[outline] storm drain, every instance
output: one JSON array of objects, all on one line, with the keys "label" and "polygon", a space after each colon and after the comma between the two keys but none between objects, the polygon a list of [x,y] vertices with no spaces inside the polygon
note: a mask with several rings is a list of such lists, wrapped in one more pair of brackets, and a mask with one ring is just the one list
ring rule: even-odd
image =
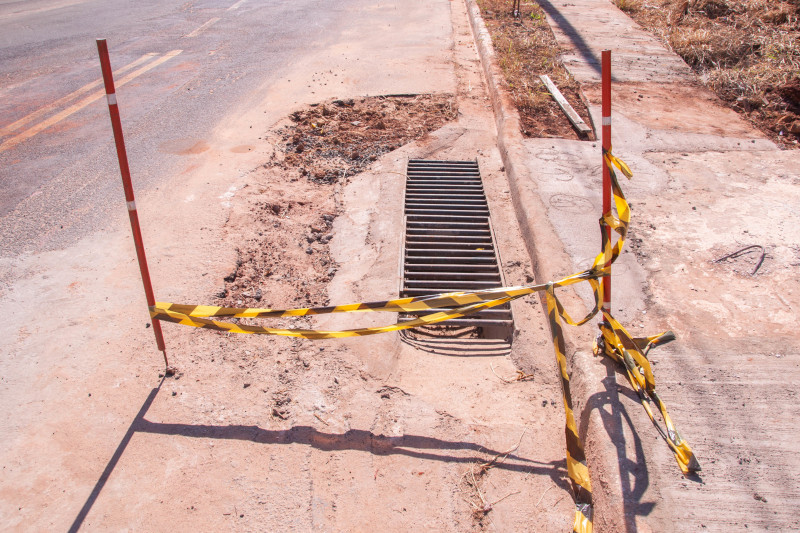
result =
[{"label": "storm drain", "polygon": [[[486,198],[477,161],[456,161],[410,160],[408,164],[405,197],[405,235],[403,255],[401,297],[422,297],[439,293],[458,291],[473,291],[504,286]],[[444,323],[446,328],[461,327],[477,327],[482,338],[509,339],[513,330],[513,320],[509,303]],[[437,311],[426,311],[418,315],[430,314]]]}]

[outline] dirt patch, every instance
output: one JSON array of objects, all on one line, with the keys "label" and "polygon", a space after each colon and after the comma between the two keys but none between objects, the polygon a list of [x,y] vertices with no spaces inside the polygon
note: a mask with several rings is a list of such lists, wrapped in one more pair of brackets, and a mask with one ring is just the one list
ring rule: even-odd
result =
[{"label": "dirt patch", "polygon": [[800,41],[800,4],[795,0],[737,0],[731,1],[709,0],[614,0],[616,5],[642,26],[656,35],[687,62],[700,76],[703,82],[731,107],[783,146],[795,148],[800,146]]},{"label": "dirt patch", "polygon": [[250,194],[249,211],[232,216],[228,227],[239,235],[236,266],[224,279],[224,284],[216,295],[219,305],[236,307],[309,306],[328,305],[326,286],[338,268],[331,259],[328,244],[332,236],[331,227],[337,214],[340,188],[351,177],[361,172],[380,156],[414,140],[419,139],[457,116],[457,105],[452,95],[415,95],[325,101],[294,112],[266,136],[276,149],[272,160],[264,165],[268,179],[255,179],[256,193]]},{"label": "dirt patch", "polygon": [[452,95],[409,95],[340,100],[332,100],[291,114],[292,124],[281,128],[278,133],[283,141],[284,166],[299,168],[300,174],[315,181],[327,183],[360,172],[379,157],[440,127],[457,116],[457,105]]},{"label": "dirt patch", "polygon": [[580,92],[580,85],[565,69],[559,58],[561,51],[547,22],[545,12],[536,3],[523,3],[519,10],[519,16],[515,16],[510,2],[503,0],[478,0],[482,16],[491,35],[498,61],[505,76],[510,94],[520,114],[522,133],[527,137],[550,137],[580,139],[579,135],[573,128],[540,79],[539,75],[548,75],[586,123],[591,124],[588,111]]}]

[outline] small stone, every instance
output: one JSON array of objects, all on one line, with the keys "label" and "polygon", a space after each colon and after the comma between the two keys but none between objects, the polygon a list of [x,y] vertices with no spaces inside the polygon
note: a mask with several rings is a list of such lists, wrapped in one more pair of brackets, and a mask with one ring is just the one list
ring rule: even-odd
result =
[{"label": "small stone", "polygon": [[787,131],[790,133],[796,134],[800,134],[800,120],[797,120],[793,122],[787,127]]},{"label": "small stone", "polygon": [[305,252],[309,255],[313,254],[314,250],[310,247],[308,247]]},{"label": "small stone", "polygon": [[245,389],[251,386],[251,384],[249,383],[244,383],[243,385],[243,389],[244,387]]}]

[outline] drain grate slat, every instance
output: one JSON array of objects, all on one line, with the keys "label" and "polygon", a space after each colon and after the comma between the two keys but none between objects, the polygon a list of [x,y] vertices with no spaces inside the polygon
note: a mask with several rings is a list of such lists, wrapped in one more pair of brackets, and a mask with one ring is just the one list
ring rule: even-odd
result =
[{"label": "drain grate slat", "polygon": [[416,280],[435,280],[448,281],[490,280],[500,284],[501,281],[500,276],[493,273],[470,272],[466,273],[460,272],[426,272],[418,270],[406,270],[405,276],[412,277]]},{"label": "drain grate slat", "polygon": [[452,243],[448,242],[437,242],[431,243],[415,241],[407,244],[408,247],[418,250],[446,250],[444,249],[451,250],[473,250],[482,251],[493,250],[491,243],[478,243],[456,242]]},{"label": "drain grate slat", "polygon": [[488,223],[468,222],[432,221],[420,221],[416,222],[410,222],[409,225],[410,229],[433,229],[453,231],[461,229],[467,230],[471,228],[487,228],[489,227]]},{"label": "drain grate slat", "polygon": [[[503,286],[503,280],[491,226],[490,214],[477,161],[440,161],[412,160],[408,162],[405,198],[405,238],[404,242],[401,295],[405,297],[429,295],[446,292],[482,290]],[[445,323],[446,327],[481,327],[485,338],[509,338],[514,326],[510,304],[505,304]],[[415,317],[437,312],[433,310],[415,313]]]},{"label": "drain grate slat", "polygon": [[413,271],[423,273],[431,273],[448,272],[456,270],[460,273],[466,274],[471,273],[475,273],[496,272],[496,266],[493,264],[462,264],[449,261],[443,264],[435,264],[420,262],[416,262],[407,264],[406,271]]}]

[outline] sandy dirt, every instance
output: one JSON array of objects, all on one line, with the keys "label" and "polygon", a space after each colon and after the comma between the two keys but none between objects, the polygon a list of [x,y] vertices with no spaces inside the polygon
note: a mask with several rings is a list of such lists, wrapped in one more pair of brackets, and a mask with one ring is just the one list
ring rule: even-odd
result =
[{"label": "sandy dirt", "polygon": [[[0,522],[5,530],[244,530],[263,531],[438,530],[565,531],[573,518],[566,478],[563,443],[563,412],[549,337],[538,301],[514,302],[515,343],[470,342],[457,358],[451,346],[404,342],[398,334],[343,341],[316,341],[231,335],[165,325],[168,353],[177,373],[166,378],[148,326],[126,219],[122,211],[109,230],[63,250],[2,260],[3,308],[21,311],[3,324],[4,350],[0,401],[8,415],[2,418]],[[479,159],[508,284],[532,282],[530,266],[514,221],[508,187],[495,145],[493,122],[463,4],[441,2],[412,12],[434,22],[435,34],[424,33],[425,46],[410,44],[402,58],[382,45],[381,35],[346,33],[341,43],[298,63],[288,77],[294,84],[266,89],[265,105],[231,116],[213,139],[183,140],[171,148],[187,156],[185,169],[166,191],[137,198],[159,301],[281,306],[380,299],[397,296],[403,175],[408,158]],[[441,117],[413,132],[403,131],[395,145],[342,153],[318,176],[286,128],[344,100],[393,93],[434,93],[418,103],[435,102]],[[365,315],[298,320],[292,326],[340,328],[393,322],[394,316]],[[346,94],[326,94],[323,80],[336,74],[354,81]],[[348,157],[365,170],[359,174],[328,172]],[[345,68],[341,50],[366,60]],[[386,75],[381,62],[390,62],[394,78]],[[401,125],[384,119],[385,132]],[[530,377],[513,382],[517,369]]]}]

